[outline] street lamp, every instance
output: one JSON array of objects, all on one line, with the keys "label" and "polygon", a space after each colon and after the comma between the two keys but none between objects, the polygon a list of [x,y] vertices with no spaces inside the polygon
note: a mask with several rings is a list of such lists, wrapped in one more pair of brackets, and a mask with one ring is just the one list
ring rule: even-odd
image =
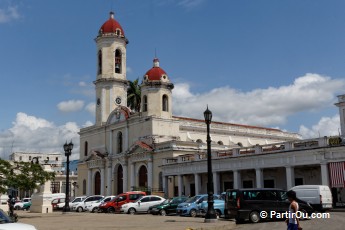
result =
[{"label": "street lamp", "polygon": [[70,211],[69,202],[69,157],[71,154],[73,148],[73,144],[72,141],[68,144],[67,145],[67,140],[63,147],[65,152],[65,156],[67,157],[66,168],[66,192],[65,205],[63,209],[63,212],[68,212]]},{"label": "street lamp", "polygon": [[210,130],[210,126],[212,118],[212,112],[208,109],[208,105],[207,108],[205,112],[204,113],[205,122],[207,126],[207,168],[208,182],[207,186],[208,200],[208,209],[205,218],[205,222],[209,222],[208,223],[217,221],[217,216],[214,209],[214,206],[213,193],[214,195],[213,186],[212,163],[211,154],[211,145]]}]

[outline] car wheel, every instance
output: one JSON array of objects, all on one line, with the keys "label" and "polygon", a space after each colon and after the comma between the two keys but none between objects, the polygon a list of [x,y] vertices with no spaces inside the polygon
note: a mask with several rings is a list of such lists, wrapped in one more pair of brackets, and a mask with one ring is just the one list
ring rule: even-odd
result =
[{"label": "car wheel", "polygon": [[77,210],[77,212],[83,212],[83,208],[82,207],[78,207]]},{"label": "car wheel", "polygon": [[301,217],[300,220],[307,220],[308,218],[307,219],[308,215],[308,214],[306,210],[302,209],[300,210],[301,214],[300,213]]},{"label": "car wheel", "polygon": [[252,211],[249,215],[249,220],[253,223],[258,223],[260,221],[260,217],[258,212],[256,211]]},{"label": "car wheel", "polygon": [[115,209],[113,207],[109,207],[107,210],[108,213],[115,213]]},{"label": "car wheel", "polygon": [[94,212],[98,212],[98,208],[96,207],[94,207],[91,212],[94,213]]},{"label": "car wheel", "polygon": [[133,208],[130,208],[128,211],[129,214],[134,215],[136,212],[137,211]]},{"label": "car wheel", "polygon": [[190,212],[190,216],[192,217],[196,217],[197,215],[197,213],[195,209],[192,209]]},{"label": "car wheel", "polygon": [[17,206],[16,205],[15,210],[20,210],[20,208],[21,207]]},{"label": "car wheel", "polygon": [[160,210],[160,215],[162,216],[166,216],[166,211],[163,209]]}]

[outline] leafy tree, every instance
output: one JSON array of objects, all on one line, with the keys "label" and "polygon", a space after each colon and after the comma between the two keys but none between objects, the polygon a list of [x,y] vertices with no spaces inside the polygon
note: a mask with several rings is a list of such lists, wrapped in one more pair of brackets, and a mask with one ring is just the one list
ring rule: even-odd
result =
[{"label": "leafy tree", "polygon": [[36,189],[39,185],[44,184],[46,181],[55,179],[55,172],[49,172],[45,171],[40,164],[36,164],[27,162],[15,162],[11,164],[11,162],[0,159],[0,193],[6,193],[8,188],[14,188],[26,190],[32,190]]},{"label": "leafy tree", "polygon": [[136,110],[134,111],[138,112],[140,111],[141,101],[141,88],[139,84],[139,78],[137,78],[137,79],[133,81],[129,81],[129,85],[127,91],[127,106],[131,108],[131,110]]}]

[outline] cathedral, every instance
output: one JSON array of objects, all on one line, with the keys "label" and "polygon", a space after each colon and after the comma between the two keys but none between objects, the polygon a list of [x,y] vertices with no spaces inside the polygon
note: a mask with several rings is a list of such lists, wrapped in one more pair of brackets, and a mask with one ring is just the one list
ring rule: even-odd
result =
[{"label": "cathedral", "polygon": [[[143,72],[143,77],[141,83],[141,107],[139,111],[132,111],[127,105],[127,95],[128,81],[126,77],[126,51],[128,43],[124,30],[111,12],[107,21],[101,26],[95,39],[97,50],[96,54],[97,70],[96,77],[94,82],[96,94],[96,120],[94,125],[80,130],[80,155],[78,167],[78,173],[79,195],[92,195],[97,194],[108,195],[119,194],[126,191],[141,190],[150,193],[158,192],[168,195],[185,193],[185,181],[178,178],[165,176],[162,167],[170,159],[175,161],[174,170],[179,170],[179,161],[174,160],[179,159],[184,160],[206,153],[206,126],[205,121],[193,118],[173,116],[172,92],[174,88],[173,79],[163,69],[158,58],[153,58],[153,65]],[[280,145],[274,145],[277,143],[300,140],[299,135],[275,129],[214,121],[211,125],[212,152],[225,152],[233,149],[244,148],[251,148],[261,145],[269,145],[279,149]],[[203,192],[198,187],[196,191],[194,182],[188,184],[188,193]],[[198,175],[198,181],[207,181],[206,173]],[[194,166],[183,163],[184,167],[190,167],[191,172]],[[206,167],[206,161],[204,165],[200,167]]]}]

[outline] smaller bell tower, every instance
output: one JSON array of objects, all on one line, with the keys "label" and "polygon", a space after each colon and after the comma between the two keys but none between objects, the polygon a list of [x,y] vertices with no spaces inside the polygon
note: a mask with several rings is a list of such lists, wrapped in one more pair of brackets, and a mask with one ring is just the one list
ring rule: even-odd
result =
[{"label": "smaller bell tower", "polygon": [[153,61],[153,67],[148,71],[146,73],[143,78],[143,82],[141,86],[141,101],[142,109],[141,109],[143,116],[154,116],[162,118],[172,118],[172,90],[174,86],[170,81],[165,71],[159,66],[159,61],[157,57]]},{"label": "smaller bell tower", "polygon": [[101,27],[95,40],[97,47],[97,76],[94,82],[96,89],[96,125],[101,125],[106,122],[111,112],[119,106],[127,106],[127,85],[128,83],[126,77],[126,46],[128,41],[121,26],[114,18],[114,13],[110,11],[110,17]]},{"label": "smaller bell tower", "polygon": [[335,104],[339,109],[340,122],[341,132],[341,136],[345,136],[345,94],[341,95],[339,95],[338,98],[338,103]]}]

